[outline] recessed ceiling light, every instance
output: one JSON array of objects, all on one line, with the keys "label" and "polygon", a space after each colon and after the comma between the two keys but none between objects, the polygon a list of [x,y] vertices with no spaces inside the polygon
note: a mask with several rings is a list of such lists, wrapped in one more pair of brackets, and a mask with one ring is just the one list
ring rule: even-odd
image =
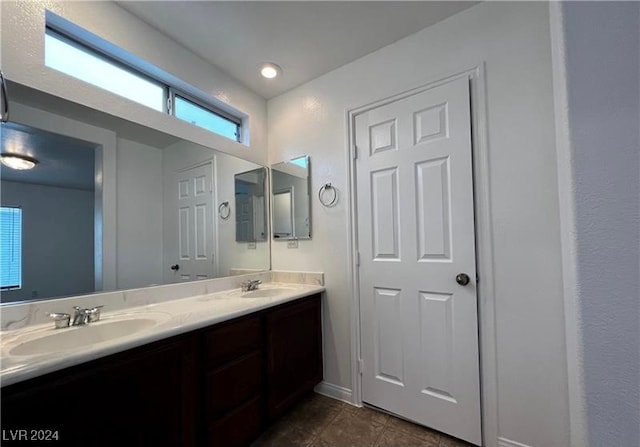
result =
[{"label": "recessed ceiling light", "polygon": [[261,68],[260,72],[263,77],[270,79],[277,77],[282,71],[281,67],[276,64],[272,63],[264,63],[261,67]]},{"label": "recessed ceiling light", "polygon": [[2,153],[0,156],[0,162],[6,166],[13,169],[18,170],[28,170],[34,168],[38,161],[31,157],[20,154],[8,153]]}]

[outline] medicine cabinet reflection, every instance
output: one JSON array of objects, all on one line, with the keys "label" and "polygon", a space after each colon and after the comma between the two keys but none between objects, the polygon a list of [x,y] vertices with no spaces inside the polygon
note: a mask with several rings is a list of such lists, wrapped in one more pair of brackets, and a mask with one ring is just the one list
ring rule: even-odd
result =
[{"label": "medicine cabinet reflection", "polygon": [[310,186],[310,156],[302,156],[293,159],[275,164],[271,166],[272,171],[273,231],[273,239],[311,239],[311,231],[310,198],[309,194]]},{"label": "medicine cabinet reflection", "polygon": [[247,242],[266,241],[268,236],[267,221],[266,184],[266,168],[260,168],[237,174],[235,176],[236,242]]}]

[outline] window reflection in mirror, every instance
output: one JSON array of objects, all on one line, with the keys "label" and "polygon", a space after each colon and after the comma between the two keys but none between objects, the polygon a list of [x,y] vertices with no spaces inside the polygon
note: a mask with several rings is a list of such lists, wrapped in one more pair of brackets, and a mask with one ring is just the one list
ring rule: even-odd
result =
[{"label": "window reflection in mirror", "polygon": [[245,172],[235,175],[235,202],[236,242],[254,242],[267,240],[267,211],[268,209],[266,201],[266,168],[260,168]]},{"label": "window reflection in mirror", "polygon": [[[266,169],[254,163],[109,115],[21,86],[16,86],[12,91],[12,123],[2,125],[2,152],[25,154],[39,161],[31,171],[18,171],[2,166],[0,196],[1,206],[21,209],[22,254],[8,253],[7,262],[20,262],[20,283],[10,284],[16,278],[7,278],[6,290],[0,291],[1,303],[46,299],[102,291],[137,288],[153,285],[214,278],[270,269],[269,244],[255,244],[251,247],[235,241],[236,226],[233,219],[225,220],[218,215],[218,204],[225,202],[233,203],[235,192],[235,174]],[[0,224],[0,238],[15,238],[15,228]],[[39,199],[36,206],[26,200],[27,196]],[[53,191],[64,190],[68,193],[63,197]],[[263,231],[266,239],[267,231],[265,223]]]},{"label": "window reflection in mirror", "polygon": [[311,220],[309,191],[310,187],[310,161],[309,156],[302,156],[297,158],[271,165],[272,177],[272,195],[273,205],[272,209],[273,235],[274,239],[311,239]]}]

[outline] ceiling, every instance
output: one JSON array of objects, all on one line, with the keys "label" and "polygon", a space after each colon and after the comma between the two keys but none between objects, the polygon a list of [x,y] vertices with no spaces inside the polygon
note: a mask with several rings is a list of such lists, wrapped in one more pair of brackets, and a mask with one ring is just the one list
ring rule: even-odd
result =
[{"label": "ceiling", "polygon": [[[318,2],[312,1],[256,2],[234,1],[120,1],[119,5],[189,49],[265,98],[269,99],[319,76],[466,9],[479,2],[437,1],[338,1]],[[259,67],[264,62],[274,62],[282,67],[284,73],[276,79],[268,80],[259,76]]]},{"label": "ceiling", "polygon": [[38,160],[38,164],[31,170],[19,171],[0,165],[0,178],[5,181],[12,181],[86,190],[94,190],[94,174],[95,144],[89,143],[65,136],[13,123],[8,123],[2,125],[1,138],[2,153],[15,153],[27,155]]}]

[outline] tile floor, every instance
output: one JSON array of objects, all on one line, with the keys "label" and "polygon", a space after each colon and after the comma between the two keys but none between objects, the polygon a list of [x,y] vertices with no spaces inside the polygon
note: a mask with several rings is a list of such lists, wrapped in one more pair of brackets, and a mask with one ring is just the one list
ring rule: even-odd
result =
[{"label": "tile floor", "polygon": [[357,408],[336,400],[313,393],[286,415],[251,445],[254,447],[473,447],[472,445],[432,430],[408,422],[368,408]]}]

